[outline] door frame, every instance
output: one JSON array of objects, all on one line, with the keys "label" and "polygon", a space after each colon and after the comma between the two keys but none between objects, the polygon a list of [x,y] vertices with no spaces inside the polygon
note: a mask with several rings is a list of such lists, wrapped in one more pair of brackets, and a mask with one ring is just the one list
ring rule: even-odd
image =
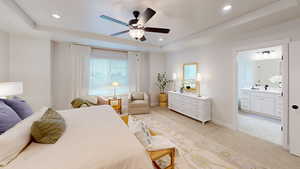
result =
[{"label": "door frame", "polygon": [[234,129],[238,131],[238,117],[237,119],[238,113],[238,54],[241,52],[245,51],[271,47],[276,46],[282,46],[283,64],[283,72],[282,70],[283,76],[283,113],[282,118],[283,136],[282,147],[288,150],[289,148],[289,83],[289,44],[291,41],[290,37],[285,39],[272,41],[271,41],[260,43],[255,43],[239,47],[233,50],[234,66],[234,93],[233,97],[234,105],[234,118],[233,116],[234,124]]}]

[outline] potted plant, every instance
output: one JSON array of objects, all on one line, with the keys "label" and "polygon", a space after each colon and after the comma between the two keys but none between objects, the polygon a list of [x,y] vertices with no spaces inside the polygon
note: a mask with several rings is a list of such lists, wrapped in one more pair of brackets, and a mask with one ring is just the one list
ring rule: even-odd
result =
[{"label": "potted plant", "polygon": [[158,73],[157,76],[157,80],[156,84],[160,90],[160,96],[159,98],[160,102],[160,106],[162,107],[166,107],[167,105],[167,94],[165,92],[166,87],[167,89],[168,84],[172,82],[172,80],[168,80],[167,77],[166,73],[165,72],[163,73]]}]

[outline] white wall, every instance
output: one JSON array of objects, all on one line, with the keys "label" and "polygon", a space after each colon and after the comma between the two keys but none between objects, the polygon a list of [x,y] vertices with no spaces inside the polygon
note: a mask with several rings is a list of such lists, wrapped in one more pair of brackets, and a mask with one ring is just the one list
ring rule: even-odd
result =
[{"label": "white wall", "polygon": [[9,64],[9,81],[22,81],[24,86],[24,92],[23,94],[28,103],[32,106],[33,110],[38,110],[44,106],[51,106],[51,59],[50,40],[40,39],[21,35],[17,35],[11,34],[10,37],[9,49],[10,53]]},{"label": "white wall", "polygon": [[166,72],[166,57],[164,53],[162,52],[150,52],[152,53],[148,53],[149,59],[149,90],[151,106],[157,106],[159,103],[159,93],[160,93],[159,89],[156,85],[157,73]]},{"label": "white wall", "polygon": [[182,48],[181,47],[183,43],[190,43],[188,42],[184,42],[177,44],[173,44],[173,48],[178,50],[167,53],[167,71],[170,76],[173,72],[178,72],[182,64],[192,62],[198,62],[200,66],[200,71],[204,79],[201,83],[201,90],[202,94],[211,97],[213,102],[212,111],[212,117],[215,122],[228,127],[234,128],[234,105],[235,83],[235,56],[233,54],[234,49],[247,46],[248,47],[262,43],[275,40],[280,40],[288,38],[292,38],[292,41],[300,39],[300,20],[295,20],[286,23],[274,26],[257,31],[248,33],[238,38],[242,40],[215,42],[207,45],[196,45],[201,43],[201,40],[193,40],[193,44],[187,45],[190,47]]},{"label": "white wall", "polygon": [[9,34],[5,32],[1,32],[0,30],[0,82],[4,82],[9,80]]},{"label": "white wall", "polygon": [[199,65],[199,72],[201,73],[202,77],[201,87],[200,91],[202,95],[208,96],[212,98],[213,106],[212,108],[214,121],[219,121],[226,124],[230,124],[233,120],[232,114],[233,110],[233,71],[234,63],[232,60],[232,54],[230,48],[222,45],[213,45],[211,46],[206,46],[201,48],[197,48],[170,53],[167,54],[167,73],[169,74],[182,72],[181,70],[184,63],[192,63],[197,62]]}]

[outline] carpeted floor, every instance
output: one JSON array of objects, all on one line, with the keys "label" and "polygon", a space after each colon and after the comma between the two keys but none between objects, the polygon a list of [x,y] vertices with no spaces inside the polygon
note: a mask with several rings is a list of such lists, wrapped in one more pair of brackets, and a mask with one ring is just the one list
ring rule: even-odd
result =
[{"label": "carpeted floor", "polygon": [[[150,128],[170,139],[177,147],[176,169],[299,169],[300,163],[300,158],[290,155],[281,148],[272,144],[245,134],[218,126],[212,123],[209,123],[204,126],[200,123],[196,121],[163,108],[153,108],[150,114],[140,115],[133,116],[134,118],[143,119]],[[265,155],[265,153],[261,148],[266,148],[270,156],[260,159],[259,157]],[[257,155],[255,157],[255,152],[244,152],[245,150],[250,151],[256,151]],[[278,152],[283,154],[273,154]],[[282,159],[275,160],[280,157]],[[269,150],[273,147],[272,151]],[[164,161],[162,161],[163,166]]]}]

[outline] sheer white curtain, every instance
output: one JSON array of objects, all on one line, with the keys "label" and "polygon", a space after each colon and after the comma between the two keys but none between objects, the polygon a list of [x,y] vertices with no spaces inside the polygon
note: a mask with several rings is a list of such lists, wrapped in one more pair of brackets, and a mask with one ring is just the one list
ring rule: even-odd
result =
[{"label": "sheer white curtain", "polygon": [[129,80],[129,90],[130,92],[137,91],[137,88],[138,84],[137,86],[138,80],[137,76],[138,70],[138,65],[139,57],[138,53],[134,52],[128,52],[128,66],[129,78],[128,76]]},{"label": "sheer white curtain", "polygon": [[149,62],[148,57],[145,53],[139,52],[128,52],[128,58],[129,70],[128,68],[129,74],[129,88],[130,92],[135,91],[140,91],[147,92],[149,87],[148,88],[149,80]]},{"label": "sheer white curtain", "polygon": [[112,96],[114,93],[114,87],[112,87],[112,82],[116,82],[120,85],[116,89],[116,95],[123,95],[128,94],[129,90],[128,69],[129,69],[128,60],[128,56],[127,52],[108,51],[104,50],[97,49],[93,49],[90,56],[89,63],[89,89],[88,94],[93,95]]},{"label": "sheer white curtain", "polygon": [[65,66],[72,66],[72,97],[74,98],[88,95],[89,81],[88,82],[89,74],[89,67],[88,63],[89,61],[89,57],[91,53],[91,48],[87,46],[75,45],[71,45],[71,54],[72,60],[70,65],[65,64],[67,65]]}]

